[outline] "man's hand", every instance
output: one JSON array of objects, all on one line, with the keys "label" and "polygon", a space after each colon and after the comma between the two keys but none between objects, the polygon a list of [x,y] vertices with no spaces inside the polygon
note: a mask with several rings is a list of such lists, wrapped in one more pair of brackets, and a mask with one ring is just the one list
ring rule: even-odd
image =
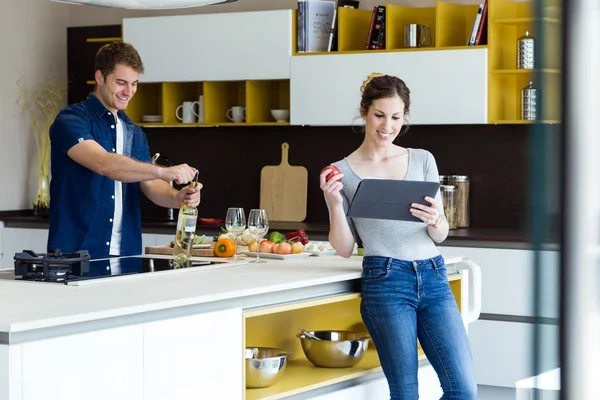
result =
[{"label": "man's hand", "polygon": [[160,169],[160,179],[168,182],[172,181],[178,184],[186,184],[192,181],[195,175],[196,169],[185,164],[182,164],[174,166]]},{"label": "man's hand", "polygon": [[189,207],[196,208],[200,203],[200,191],[203,184],[197,183],[196,187],[187,186],[181,189],[177,194],[176,198],[178,203],[180,207],[185,204]]}]

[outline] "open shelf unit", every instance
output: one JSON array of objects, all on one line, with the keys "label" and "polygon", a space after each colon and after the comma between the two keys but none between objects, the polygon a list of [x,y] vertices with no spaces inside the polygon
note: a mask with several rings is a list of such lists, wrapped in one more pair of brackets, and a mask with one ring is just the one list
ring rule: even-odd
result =
[{"label": "open shelf unit", "polygon": [[[126,111],[128,115],[133,121],[141,126],[150,127],[191,127],[212,126],[289,125],[289,122],[276,122],[270,113],[271,109],[290,109],[290,80],[248,80],[241,81],[172,82],[154,83],[139,83],[136,94],[130,102]],[[176,116],[176,108],[185,101],[199,101],[201,95],[204,107],[204,123],[182,123]],[[232,122],[227,118],[227,111],[233,106],[242,106],[246,108],[246,121],[238,123]],[[146,123],[142,121],[142,115],[162,115],[163,119],[162,123]]]},{"label": "open shelf unit", "polygon": [[[322,330],[347,330],[367,332],[360,315],[360,293],[350,293],[287,304],[271,306],[244,312],[245,347],[262,346],[286,349],[292,352],[284,375],[271,387],[245,390],[245,400],[275,400],[378,372],[381,368],[376,349],[371,341],[364,357],[356,366],[349,368],[317,368],[305,358],[299,339],[295,336],[300,328],[311,331]],[[460,275],[453,275],[449,277],[451,289],[460,308],[461,302],[461,284]],[[419,359],[426,358],[419,345]]]},{"label": "open shelf unit", "polygon": [[[489,0],[489,26],[488,37],[489,41],[488,78],[488,113],[490,123],[549,123],[558,122],[560,115],[560,36],[561,22],[558,18],[547,16],[534,18],[535,11],[533,2],[516,2],[508,0]],[[532,38],[539,36],[538,31],[543,33],[545,46],[542,50],[538,45],[539,41],[535,42],[536,52],[542,52],[543,58],[538,69],[517,69],[517,41],[527,30]],[[520,120],[521,91],[531,80],[538,89],[539,100],[542,108],[538,111],[538,121]],[[556,7],[558,3],[554,2],[551,6]]]},{"label": "open shelf unit", "polygon": [[[386,43],[386,49],[378,50],[366,50],[365,46],[372,15],[372,9],[338,8],[337,16],[338,20],[338,51],[330,53],[326,52],[312,52],[294,53],[294,55],[310,55],[366,52],[384,52],[432,50],[463,48],[479,48],[483,46],[467,46],[473,22],[478,10],[478,5],[471,5],[457,4],[437,0],[435,7],[415,7],[393,4],[386,4],[386,23],[385,27]],[[432,38],[432,46],[416,48],[405,48],[403,30],[404,24],[423,24],[430,27]],[[293,17],[294,21],[293,47],[296,52],[296,22],[297,15],[294,11]]]}]

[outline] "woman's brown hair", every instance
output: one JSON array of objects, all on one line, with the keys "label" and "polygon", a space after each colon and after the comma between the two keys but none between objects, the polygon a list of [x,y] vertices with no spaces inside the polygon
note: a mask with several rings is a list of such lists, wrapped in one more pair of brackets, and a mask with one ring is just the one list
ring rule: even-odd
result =
[{"label": "woman's brown hair", "polygon": [[[410,91],[403,80],[395,76],[385,75],[378,73],[371,73],[362,84],[361,89],[362,95],[360,105],[360,113],[362,117],[366,116],[373,102],[379,99],[386,98],[392,98],[397,96],[404,102],[404,116],[406,117],[410,110]],[[404,134],[408,128],[406,121],[400,133]]]}]

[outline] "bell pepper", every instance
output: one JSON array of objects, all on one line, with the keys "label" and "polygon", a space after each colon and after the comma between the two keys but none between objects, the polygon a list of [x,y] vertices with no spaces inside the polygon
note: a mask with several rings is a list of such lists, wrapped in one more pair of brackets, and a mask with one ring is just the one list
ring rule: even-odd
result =
[{"label": "bell pepper", "polygon": [[303,229],[299,229],[299,230],[287,233],[286,235],[286,239],[291,241],[294,242],[299,242],[305,245],[309,243],[308,237],[306,233]]}]

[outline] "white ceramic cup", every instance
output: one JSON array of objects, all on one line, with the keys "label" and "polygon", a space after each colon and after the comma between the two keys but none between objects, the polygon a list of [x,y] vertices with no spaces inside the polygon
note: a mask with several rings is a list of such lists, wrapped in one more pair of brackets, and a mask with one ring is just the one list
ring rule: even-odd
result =
[{"label": "white ceramic cup", "polygon": [[197,122],[199,123],[203,123],[204,121],[204,99],[202,95],[200,95],[198,101],[193,102],[193,107],[197,107]]},{"label": "white ceramic cup", "polygon": [[[184,123],[194,123],[197,121],[198,113],[194,110],[194,106],[197,105],[197,102],[185,101],[182,105],[178,106],[176,110],[176,118]],[[180,115],[180,111],[182,111],[182,116]]]},{"label": "white ceramic cup", "polygon": [[226,115],[229,120],[236,123],[243,122],[246,118],[245,111],[246,111],[245,107],[241,106],[233,106],[227,111]]}]

